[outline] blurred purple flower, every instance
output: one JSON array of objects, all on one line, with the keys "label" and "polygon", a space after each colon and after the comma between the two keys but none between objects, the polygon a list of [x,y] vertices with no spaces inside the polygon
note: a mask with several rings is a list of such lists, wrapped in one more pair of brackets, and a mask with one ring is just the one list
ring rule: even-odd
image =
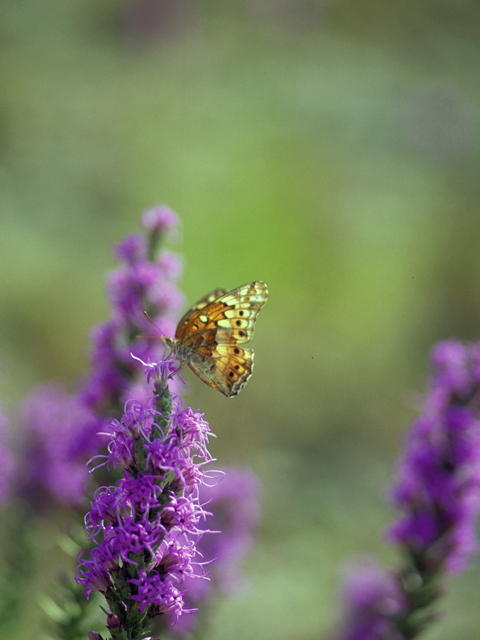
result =
[{"label": "blurred purple flower", "polygon": [[404,557],[404,565],[393,575],[363,569],[353,580],[354,588],[346,588],[348,623],[341,640],[384,640],[414,638],[437,616],[432,607],[440,595],[439,581],[444,573],[454,573],[465,569],[469,560],[478,550],[476,522],[480,509],[480,429],[479,406],[480,371],[480,345],[465,345],[452,339],[435,345],[431,354],[432,377],[425,401],[424,412],[413,424],[407,438],[405,449],[398,466],[397,478],[392,491],[393,504],[401,511],[401,515],[388,531],[389,540],[398,545]]},{"label": "blurred purple flower", "polygon": [[147,260],[147,251],[148,247],[146,237],[139,233],[135,233],[125,237],[125,238],[116,245],[115,255],[120,261],[130,265],[133,265],[139,262]]},{"label": "blurred purple flower", "polygon": [[0,504],[6,502],[10,494],[12,481],[15,474],[15,466],[14,457],[10,449],[7,444],[7,435],[8,421],[0,406]]},{"label": "blurred purple flower", "polygon": [[176,213],[166,206],[164,205],[158,205],[155,207],[147,210],[142,213],[141,222],[144,229],[149,232],[159,233],[165,235],[179,229],[180,225],[180,221]]},{"label": "blurred purple flower", "polygon": [[475,526],[480,507],[480,423],[477,406],[472,405],[472,399],[478,401],[479,380],[475,368],[478,364],[480,353],[478,345],[466,346],[453,340],[437,344],[432,352],[431,360],[433,370],[431,384],[425,402],[425,411],[414,423],[409,434],[405,451],[399,463],[397,480],[392,493],[394,505],[404,513],[389,530],[390,539],[403,546],[416,558],[421,558],[422,568],[430,572],[445,569],[450,572],[457,572],[465,568],[469,559],[478,549]]},{"label": "blurred purple flower", "polygon": [[260,508],[259,501],[263,490],[258,478],[251,470],[244,468],[223,469],[225,474],[216,484],[202,485],[200,492],[200,497],[203,503],[208,505],[214,513],[210,523],[212,529],[222,528],[222,536],[211,535],[201,539],[199,548],[205,559],[216,559],[211,572],[212,584],[223,594],[230,595],[242,589],[246,583],[239,566],[251,548],[253,533],[260,522]]},{"label": "blurred purple flower", "polygon": [[392,618],[400,613],[405,607],[404,596],[394,576],[383,570],[378,566],[374,558],[365,557],[350,563],[345,570],[343,584],[343,600],[346,606],[346,613],[343,617],[342,630],[337,637],[342,640],[402,640],[403,637],[395,629]]},{"label": "blurred purple flower", "polygon": [[27,464],[23,465],[21,475],[17,481],[20,493],[29,497],[31,502],[40,507],[48,501],[48,493],[59,501],[74,506],[81,506],[85,499],[87,476],[85,472],[85,460],[97,450],[101,439],[97,435],[99,428],[99,421],[76,397],[67,393],[59,383],[48,383],[38,387],[23,403],[21,421],[24,426],[23,433],[26,438],[23,448]]},{"label": "blurred purple flower", "polygon": [[92,336],[93,345],[91,360],[93,372],[85,381],[79,393],[83,401],[96,412],[104,413],[108,409],[117,408],[128,388],[129,392],[133,385],[144,383],[140,374],[140,365],[129,356],[132,352],[143,360],[158,360],[164,350],[160,332],[157,340],[142,338],[152,333],[152,323],[144,316],[144,310],[148,311],[154,322],[167,335],[173,335],[176,324],[175,320],[184,298],[174,283],[181,276],[181,262],[178,256],[170,252],[161,251],[153,262],[146,257],[143,237],[134,235],[121,242],[117,254],[125,260],[125,264],[108,275],[108,296],[112,305],[112,318],[94,329]]}]

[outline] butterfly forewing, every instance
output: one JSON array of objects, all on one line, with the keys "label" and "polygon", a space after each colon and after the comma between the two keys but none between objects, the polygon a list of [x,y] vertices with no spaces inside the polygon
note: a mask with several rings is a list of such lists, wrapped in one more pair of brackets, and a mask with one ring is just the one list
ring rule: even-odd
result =
[{"label": "butterfly forewing", "polygon": [[[250,341],[253,337],[255,321],[260,310],[266,301],[268,294],[266,285],[262,282],[252,282],[225,293],[223,289],[221,295],[208,304],[203,305],[204,299],[197,304],[195,309],[185,315],[178,327],[176,337],[184,340],[187,339],[191,340],[195,338],[194,332],[216,328],[218,341],[233,343],[239,342],[244,343]],[[201,303],[202,307],[196,307]]]},{"label": "butterfly forewing", "polygon": [[175,351],[205,383],[230,397],[236,395],[243,387],[251,375],[253,364],[253,350],[240,348],[238,344],[250,341],[253,335],[256,318],[267,299],[268,294],[266,284],[256,281],[236,288],[229,292],[223,289],[219,289],[207,295],[191,308],[180,321],[176,331]]},{"label": "butterfly forewing", "polygon": [[188,325],[189,321],[196,311],[203,309],[219,297],[228,291],[222,287],[211,292],[205,296],[201,299],[194,305],[188,310],[178,323],[175,336],[177,339],[184,335],[185,329]]}]

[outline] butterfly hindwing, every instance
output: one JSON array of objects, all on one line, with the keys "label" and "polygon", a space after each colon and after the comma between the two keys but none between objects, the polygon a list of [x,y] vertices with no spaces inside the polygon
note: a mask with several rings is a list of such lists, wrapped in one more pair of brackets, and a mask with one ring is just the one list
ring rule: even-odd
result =
[{"label": "butterfly hindwing", "polygon": [[244,386],[252,374],[254,353],[252,349],[243,349],[229,345],[218,345],[217,350],[218,357],[217,360],[217,368],[229,391],[227,395],[232,396],[236,395]]},{"label": "butterfly hindwing", "polygon": [[188,364],[197,376],[208,385],[219,390],[225,395],[229,397],[235,396],[243,387],[251,376],[253,365],[253,358],[254,354],[252,349],[243,349],[239,347],[234,347],[230,345],[219,345],[209,354],[204,352],[200,358],[195,356],[191,358]]}]

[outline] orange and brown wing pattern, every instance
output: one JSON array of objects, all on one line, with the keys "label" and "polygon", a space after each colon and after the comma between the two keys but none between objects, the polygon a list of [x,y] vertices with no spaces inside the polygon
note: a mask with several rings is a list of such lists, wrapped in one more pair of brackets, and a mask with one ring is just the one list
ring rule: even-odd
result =
[{"label": "orange and brown wing pattern", "polygon": [[190,315],[186,314],[180,323],[182,329],[176,337],[182,339],[185,343],[196,340],[195,332],[209,332],[216,330],[216,339],[218,343],[242,343],[249,342],[253,336],[256,317],[267,300],[268,294],[266,285],[262,282],[252,282],[222,294],[213,301],[193,311]]},{"label": "orange and brown wing pattern", "polygon": [[217,346],[215,354],[215,367],[213,376],[214,386],[228,397],[234,397],[243,388],[252,374],[254,354],[253,349],[244,349],[231,345],[220,345]]},{"label": "orange and brown wing pattern", "polygon": [[253,364],[253,349],[242,349],[238,345],[250,341],[253,336],[257,315],[267,300],[268,294],[266,284],[258,281],[243,285],[229,292],[220,289],[209,294],[188,311],[181,320],[176,331],[177,350],[200,379],[210,386],[217,389],[228,397],[233,397],[241,390],[251,375]]},{"label": "orange and brown wing pattern", "polygon": [[194,313],[199,310],[203,309],[210,304],[219,297],[228,291],[222,287],[211,292],[205,296],[201,299],[188,310],[178,323],[175,336],[177,339],[181,339],[185,333],[185,329]]}]

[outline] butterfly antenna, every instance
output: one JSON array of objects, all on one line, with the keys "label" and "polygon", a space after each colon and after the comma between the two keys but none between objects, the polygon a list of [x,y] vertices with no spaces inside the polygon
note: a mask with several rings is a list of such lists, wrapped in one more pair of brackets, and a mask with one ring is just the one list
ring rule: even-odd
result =
[{"label": "butterfly antenna", "polygon": [[[147,339],[160,340],[159,336],[153,336],[149,335],[137,334],[134,339],[144,338],[142,339]],[[146,316],[158,330],[164,337],[165,335],[163,331],[162,331],[158,325],[157,325],[146,311],[143,312]]]},{"label": "butterfly antenna", "polygon": [[[151,317],[146,310],[145,312],[144,310],[144,314],[152,323],[159,331],[163,336],[167,337],[163,331],[162,331],[158,325]],[[166,345],[165,348],[163,355],[163,359],[167,358],[166,357],[167,351]],[[153,337],[151,336],[140,336],[148,338],[149,337],[158,339],[158,336]]]},{"label": "butterfly antenna", "polygon": [[[151,317],[146,310],[145,312],[144,310],[144,314],[152,323],[158,330],[162,335],[166,337],[165,333],[162,331],[158,325]],[[140,336],[143,337],[153,337],[151,336]]]}]

